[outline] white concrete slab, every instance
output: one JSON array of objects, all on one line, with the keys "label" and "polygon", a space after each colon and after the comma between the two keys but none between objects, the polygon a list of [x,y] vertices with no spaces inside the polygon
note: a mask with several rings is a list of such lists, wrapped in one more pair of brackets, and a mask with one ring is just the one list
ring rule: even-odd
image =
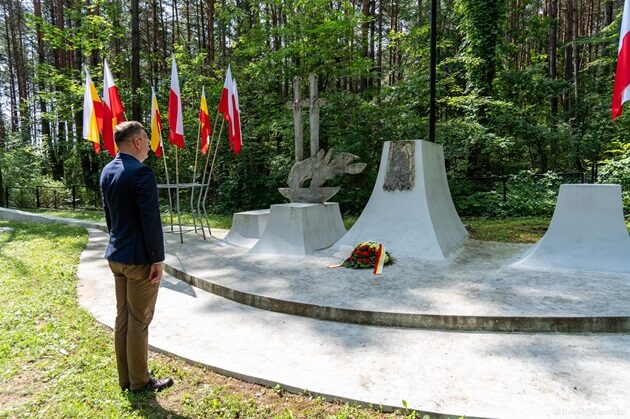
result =
[{"label": "white concrete slab", "polygon": [[[628,417],[630,411],[630,334],[518,334],[458,333],[351,325],[316,320],[260,310],[220,298],[165,275],[160,287],[155,316],[150,328],[149,344],[159,349],[207,366],[222,373],[273,387],[277,383],[296,392],[303,390],[371,403],[402,407],[403,399],[411,408],[444,414],[500,418],[591,418]],[[115,315],[114,281],[102,255],[108,241],[105,234],[92,230],[87,248],[82,254],[78,272],[78,296],[80,304],[99,321],[112,327]],[[241,266],[232,266],[232,274],[237,275]],[[348,292],[345,299],[357,298]],[[209,262],[207,270],[214,269]]]},{"label": "white concrete slab", "polygon": [[271,205],[271,212],[267,227],[258,242],[250,249],[249,254],[296,255],[308,255],[317,250],[329,247],[345,234],[346,230],[343,223],[338,203],[313,204],[301,203]]},{"label": "white concrete slab", "polygon": [[415,174],[415,187],[409,191],[385,191],[383,187],[385,180],[391,142],[385,141],[378,176],[371,197],[358,220],[348,232],[334,247],[342,250],[368,240],[381,242],[394,257],[407,257],[442,260],[461,246],[468,235],[454,207],[447,181],[442,145],[419,140],[415,140],[414,164]]},{"label": "white concrete slab", "polygon": [[630,273],[630,237],[624,221],[620,185],[578,184],[565,184],[560,187],[557,204],[548,231],[527,256],[512,265],[515,267],[551,271],[563,271],[561,270]]},{"label": "white concrete slab", "polygon": [[256,244],[266,229],[270,213],[270,209],[262,209],[258,210],[254,210],[234,213],[231,227],[224,240],[229,244],[240,247],[251,248]]}]

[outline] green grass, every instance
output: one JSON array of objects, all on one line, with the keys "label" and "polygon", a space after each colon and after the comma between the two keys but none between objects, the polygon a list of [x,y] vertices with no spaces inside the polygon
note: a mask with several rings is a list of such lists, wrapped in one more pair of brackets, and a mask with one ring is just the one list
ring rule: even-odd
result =
[{"label": "green grass", "polygon": [[543,236],[547,229],[550,222],[550,218],[542,217],[522,217],[524,218],[500,219],[476,218],[466,218],[462,220],[470,234],[470,238],[479,240],[520,243],[535,243]]},{"label": "green grass", "polygon": [[347,418],[402,417],[401,413],[390,415],[360,407],[329,403],[309,396],[288,394],[279,389],[270,389],[215,374],[201,367],[189,365],[178,359],[151,353],[150,366],[157,376],[173,376],[177,385],[161,393],[136,395],[120,391],[117,384],[112,331],[96,323],[89,313],[79,307],[76,294],[76,270],[80,253],[86,244],[87,236],[84,229],[66,225],[46,225],[0,221],[0,227],[12,227],[16,231],[0,233],[0,417],[33,417],[127,418],[240,417],[270,418],[316,417]]},{"label": "green grass", "polygon": [[[550,223],[551,218],[545,217],[520,217],[508,219],[472,218],[465,218],[462,220],[473,239],[491,241],[519,243],[535,243],[543,237]],[[628,220],[626,226],[630,233],[630,220]]]}]

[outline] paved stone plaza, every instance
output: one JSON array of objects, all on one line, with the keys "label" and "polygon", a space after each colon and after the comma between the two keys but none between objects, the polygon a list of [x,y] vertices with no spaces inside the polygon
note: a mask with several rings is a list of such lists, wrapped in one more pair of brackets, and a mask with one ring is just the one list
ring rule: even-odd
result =
[{"label": "paved stone plaza", "polygon": [[[522,333],[466,332],[373,326],[327,321],[264,310],[223,298],[168,275],[164,276],[149,339],[153,348],[205,365],[220,373],[271,386],[277,383],[294,392],[308,391],[333,398],[401,408],[404,400],[419,411],[466,417],[564,417],[569,418],[630,417],[630,333]],[[309,258],[276,258],[245,254],[245,250],[226,246],[216,239],[204,241],[189,232],[181,246],[178,235],[166,234],[169,270],[214,284],[213,291],[231,289],[233,294],[260,295],[317,305],[418,314],[525,316],[610,316],[628,320],[628,277],[622,274],[548,273],[510,268],[509,263],[528,251],[528,246],[469,241],[453,259],[443,263],[402,260],[377,277],[369,272],[326,268],[340,257],[326,251]],[[80,259],[78,293],[80,303],[101,323],[111,327],[116,315],[112,276],[102,255],[108,239],[104,232],[89,228],[90,240]]]}]

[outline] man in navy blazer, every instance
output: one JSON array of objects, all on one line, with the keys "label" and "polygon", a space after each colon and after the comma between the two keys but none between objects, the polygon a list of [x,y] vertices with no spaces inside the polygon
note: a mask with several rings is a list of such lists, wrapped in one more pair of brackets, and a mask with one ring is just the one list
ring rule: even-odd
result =
[{"label": "man in navy blazer", "polygon": [[148,156],[150,141],[142,125],[134,120],[118,124],[115,130],[115,141],[119,151],[116,157],[104,167],[100,179],[104,208],[109,235],[109,242],[105,255],[115,279],[117,310],[115,326],[115,345],[119,384],[123,390],[140,391],[150,390],[157,391],[170,387],[174,382],[171,378],[159,380],[151,376],[148,369],[148,327],[153,317],[160,281],[163,271],[164,250],[163,233],[160,215],[156,177],[153,171],[142,163]]}]

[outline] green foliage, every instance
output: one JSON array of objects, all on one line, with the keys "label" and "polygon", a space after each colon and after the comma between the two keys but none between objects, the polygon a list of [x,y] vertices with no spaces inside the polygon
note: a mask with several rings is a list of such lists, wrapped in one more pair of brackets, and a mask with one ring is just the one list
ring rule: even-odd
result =
[{"label": "green foliage", "polygon": [[626,144],[617,143],[612,144],[618,146],[608,151],[608,154],[615,157],[607,160],[599,167],[599,172],[598,183],[609,184],[617,184],[621,185],[622,191],[622,199],[625,213],[630,212],[630,144]]},{"label": "green foliage", "polygon": [[528,172],[522,172],[516,175],[511,176],[507,185],[509,192],[507,196],[507,200],[502,208],[506,216],[551,216],[555,208],[560,183],[560,178],[556,175],[550,172],[538,175],[530,171]]},{"label": "green foliage", "polygon": [[2,171],[4,186],[16,187],[27,186],[31,186],[34,182],[38,182],[41,177],[44,157],[40,151],[28,146],[18,146],[15,148],[4,151],[0,150],[0,165]]},{"label": "green foliage", "polygon": [[[550,172],[543,174],[536,174],[530,171],[523,171],[517,174],[509,176],[504,183],[499,179],[495,182],[487,182],[475,184],[468,182],[451,182],[451,190],[456,207],[460,215],[496,217],[550,216],[554,211],[561,179],[556,175]],[[505,185],[505,201],[503,195],[503,185]]]},{"label": "green foliage", "polygon": [[[410,0],[384,5],[381,39],[378,5],[370,16],[364,16],[359,3],[297,0],[252,3],[230,0],[215,3],[214,61],[202,38],[203,18],[179,2],[179,27],[174,27],[174,15],[155,4],[157,16],[153,17],[153,3],[141,3],[141,83],[138,91],[130,92],[130,20],[128,3],[100,1],[67,5],[64,9],[64,25],[58,25],[46,9],[40,19],[27,12],[24,45],[36,45],[35,29],[41,27],[45,52],[44,63],[29,62],[29,84],[34,90],[27,105],[38,112],[40,98],[47,108],[29,119],[51,121],[51,135],[29,139],[29,133],[9,133],[5,139],[8,158],[0,157],[5,184],[33,186],[42,174],[70,184],[95,185],[100,168],[110,159],[107,155],[94,156],[78,133],[84,76],[81,65],[87,66],[100,94],[102,58],[107,58],[128,111],[134,98],[142,104],[144,124],[148,125],[151,86],[156,90],[163,117],[165,142],[168,126],[166,115],[170,76],[170,53],[177,57],[183,102],[186,148],[178,153],[180,182],[191,182],[195,166],[197,141],[199,96],[204,85],[213,122],[228,63],[239,85],[244,141],[243,153],[234,158],[226,144],[226,128],[216,128],[215,141],[221,141],[210,192],[212,210],[227,214],[240,210],[265,207],[282,199],[275,189],[284,186],[293,158],[292,114],[285,104],[292,99],[292,77],[301,76],[306,97],[308,73],[318,74],[320,94],[328,102],[321,110],[320,146],[355,153],[369,166],[360,176],[344,176],[332,182],[343,187],[336,198],[345,214],[359,214],[372,191],[384,140],[427,139],[429,107],[429,13]],[[559,33],[556,62],[558,76],[549,77],[548,48],[550,29],[564,23],[541,14],[537,1],[458,0],[440,3],[438,19],[437,142],[443,144],[449,177],[507,175],[524,171],[585,171],[610,156],[611,144],[626,142],[625,134],[630,128],[630,118],[624,115],[610,125],[610,106],[620,15],[606,27],[601,16],[594,16],[595,33],[563,44]],[[465,207],[474,213],[501,214],[535,211],[526,205],[505,207],[501,194],[472,190]],[[562,72],[572,47],[580,48],[580,67],[577,76]],[[163,161],[150,157],[147,162],[156,172],[161,183],[166,182]],[[375,57],[364,53],[363,24],[367,22]],[[167,143],[168,168],[174,182],[175,162],[173,148]],[[304,110],[305,139],[308,144],[308,119]],[[359,88],[362,79],[368,81],[366,91]],[[187,23],[191,23],[193,35],[189,41]],[[18,144],[34,148],[18,152]],[[552,102],[557,99],[557,108],[552,112]]]},{"label": "green foliage", "polygon": [[478,218],[465,218],[463,221],[472,239],[479,240],[504,242],[515,243],[535,243],[540,240],[548,228],[550,221],[550,217],[517,217],[508,219]]},{"label": "green foliage", "polygon": [[462,46],[464,53],[464,61],[468,76],[468,91],[477,91],[483,96],[489,94],[498,64],[499,53],[506,24],[506,0],[456,0],[456,9],[461,17],[461,27],[465,37],[465,41]]}]

